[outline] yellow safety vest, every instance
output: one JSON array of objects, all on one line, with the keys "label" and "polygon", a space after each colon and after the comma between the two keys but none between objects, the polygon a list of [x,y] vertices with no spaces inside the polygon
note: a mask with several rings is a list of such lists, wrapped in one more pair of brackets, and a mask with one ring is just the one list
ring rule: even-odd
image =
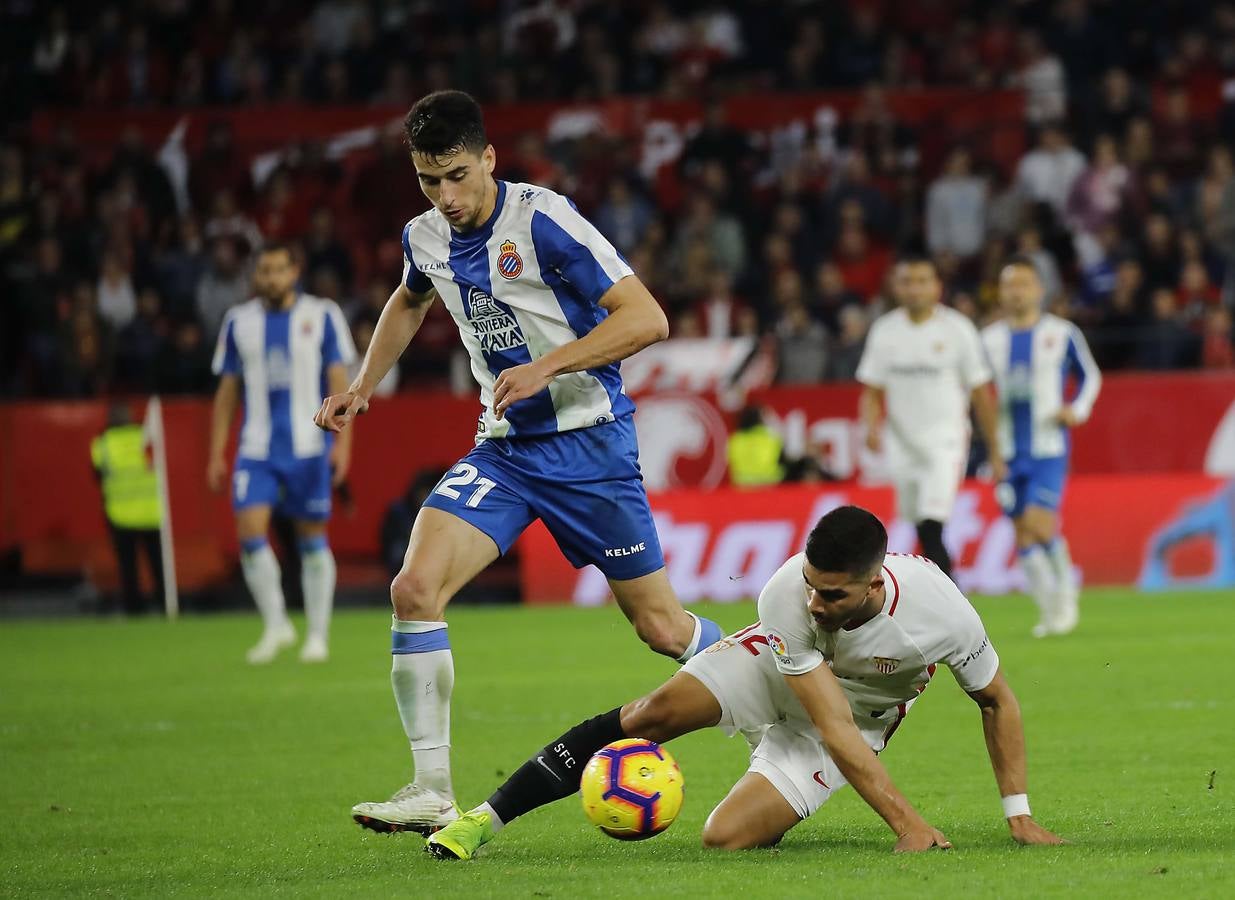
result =
[{"label": "yellow safety vest", "polygon": [[105,512],[108,519],[118,529],[157,529],[161,522],[161,515],[156,474],[148,463],[145,451],[145,439],[142,427],[134,424],[109,428],[92,442],[91,452],[94,466],[101,473]]},{"label": "yellow safety vest", "polygon": [[731,480],[734,485],[747,487],[781,483],[785,474],[780,461],[783,445],[779,436],[767,426],[759,426],[731,434],[728,442],[727,453]]}]

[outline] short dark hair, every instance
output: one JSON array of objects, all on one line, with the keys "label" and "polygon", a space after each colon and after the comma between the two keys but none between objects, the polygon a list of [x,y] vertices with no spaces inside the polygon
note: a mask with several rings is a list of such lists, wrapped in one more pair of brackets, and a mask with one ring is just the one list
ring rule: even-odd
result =
[{"label": "short dark hair", "polygon": [[937,272],[937,268],[934,260],[929,254],[924,251],[916,249],[903,249],[897,255],[895,262],[896,265],[915,265],[922,264],[929,265],[933,271]]},{"label": "short dark hair", "polygon": [[462,150],[480,154],[488,144],[481,108],[475,99],[463,91],[445,90],[428,94],[416,102],[406,116],[404,123],[405,136],[410,150],[435,160],[449,156]]},{"label": "short dark hair", "polygon": [[823,572],[842,572],[862,576],[873,571],[881,564],[887,551],[887,532],[880,520],[870,512],[858,506],[846,505],[832,510],[820,518],[807,539],[805,554],[808,562],[815,568]]},{"label": "short dark hair", "polygon": [[1001,268],[1005,268],[1013,266],[1026,268],[1030,270],[1041,280],[1041,275],[1034,260],[1026,254],[1019,253],[1011,256],[1005,260]]},{"label": "short dark hair", "polygon": [[296,249],[292,242],[284,240],[266,240],[259,249],[258,255],[262,255],[270,253],[284,252],[293,264],[297,264],[297,256]]}]

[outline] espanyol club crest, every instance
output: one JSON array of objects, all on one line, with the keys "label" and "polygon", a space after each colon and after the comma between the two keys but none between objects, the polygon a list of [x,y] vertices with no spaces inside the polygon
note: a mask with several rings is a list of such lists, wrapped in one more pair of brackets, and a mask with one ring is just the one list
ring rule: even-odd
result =
[{"label": "espanyol club crest", "polygon": [[873,657],[874,666],[879,673],[885,675],[890,675],[899,665],[901,659],[878,657]]},{"label": "espanyol club crest", "polygon": [[523,262],[516,250],[516,243],[506,239],[500,246],[500,254],[497,260],[497,267],[500,275],[508,281],[517,277],[523,272]]}]

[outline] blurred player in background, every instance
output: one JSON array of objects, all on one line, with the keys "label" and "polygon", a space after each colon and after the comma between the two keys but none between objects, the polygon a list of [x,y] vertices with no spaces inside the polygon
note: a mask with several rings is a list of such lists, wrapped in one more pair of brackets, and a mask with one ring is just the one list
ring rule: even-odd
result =
[{"label": "blurred player in background", "polygon": [[887,534],[880,520],[860,507],[844,506],[823,515],[811,532],[804,552],[791,557],[766,584],[758,600],[759,621],[695,657],[653,694],[583,722],[547,745],[519,769],[487,801],[430,838],[426,850],[440,858],[468,859],[505,824],[537,807],[577,792],[586,761],[605,745],[629,736],[663,742],[705,727],[718,726],[732,735],[741,732],[753,747],[749,769],[707,819],[703,834],[704,845],[729,850],[772,846],[849,782],[897,835],[896,850],[913,851],[951,845],[902,796],[877,758],[942,663],[980,708],[988,751],[1012,837],[1021,844],[1057,844],[1060,839],[1034,822],[1028,805],[1024,737],[1019,707],[977,613],[953,583],[928,560],[886,552]]},{"label": "blurred player in background", "polygon": [[914,523],[924,553],[951,577],[951,561],[943,541],[943,527],[950,514],[965,470],[969,441],[969,405],[971,401],[989,453],[992,477],[998,484],[1006,474],[997,431],[997,407],[989,386],[992,377],[977,330],[965,315],[941,304],[942,284],[930,258],[907,254],[899,259],[892,272],[892,288],[899,307],[880,317],[871,327],[856,377],[864,386],[858,411],[866,430],[866,445],[874,452],[886,451],[900,516]]},{"label": "blurred player in background", "polygon": [[376,387],[418,330],[433,300],[440,297],[457,324],[482,396],[475,448],[438,484],[417,515],[401,571],[392,580],[392,684],[403,727],[411,745],[416,777],[388,802],[358,804],[352,811],[356,822],[379,831],[431,831],[455,819],[449,755],[449,721],[454,668],[443,612],[454,594],[508,549],[531,521],[542,520],[568,560],[577,567],[593,563],[604,573],[620,607],[647,645],[682,662],[723,636],[717,624],[684,611],[670,586],[641,475],[632,412],[618,370],[619,361],[667,336],[667,321],[658,304],[617,251],[564,197],[546,188],[494,180],[495,157],[477,103],[463,92],[445,91],[422,97],[407,115],[406,128],[413,165],[433,209],[409,222],[403,233],[405,273],[379,320],[359,374],[348,389],[323,403],[316,422],[330,431],[341,431],[365,408]]},{"label": "blurred player in background", "polygon": [[[1078,589],[1067,544],[1059,529],[1058,515],[1067,473],[1070,446],[1069,429],[1087,421],[1100,390],[1102,377],[1080,330],[1072,323],[1041,310],[1044,293],[1040,275],[1029,257],[1013,257],[1001,270],[998,295],[1006,317],[983,330],[982,339],[994,371],[1000,402],[1000,443],[1008,464],[1007,478],[997,489],[1000,502],[1015,524],[1018,552],[1029,590],[1039,609],[1041,619],[1032,631],[1036,637],[1070,632],[1078,624]],[[1075,378],[1075,393],[1068,399],[1068,375]]]},{"label": "blurred player in background", "polygon": [[310,663],[328,659],[328,633],[337,569],[325,535],[331,508],[331,486],[345,480],[350,460],[350,434],[334,438],[313,426],[313,416],[324,395],[344,390],[355,353],[346,321],[336,302],[298,292],[299,270],[287,245],[269,244],[260,253],[254,275],[256,297],[227,311],[212,364],[219,381],[214,400],[207,478],[211,490],[220,491],[227,479],[226,444],[243,385],[244,417],[231,484],[244,578],[262,616],[264,631],[247,656],[251,664],[269,663],[281,649],[295,642],[295,632],[286,612],[279,564],[267,540],[273,508],[294,520],[301,563],[307,635],[299,658]]}]

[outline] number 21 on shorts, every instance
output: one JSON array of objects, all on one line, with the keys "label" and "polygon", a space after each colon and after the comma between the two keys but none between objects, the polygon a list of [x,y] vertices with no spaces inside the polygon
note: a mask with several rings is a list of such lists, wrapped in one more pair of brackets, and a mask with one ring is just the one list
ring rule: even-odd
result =
[{"label": "number 21 on shorts", "polygon": [[486,477],[480,476],[477,469],[468,463],[459,463],[452,469],[450,474],[440,482],[434,492],[454,500],[460,499],[462,493],[456,489],[474,484],[476,485],[469,498],[465,501],[465,505],[470,508],[477,508],[486,494],[496,486],[495,482]]}]

